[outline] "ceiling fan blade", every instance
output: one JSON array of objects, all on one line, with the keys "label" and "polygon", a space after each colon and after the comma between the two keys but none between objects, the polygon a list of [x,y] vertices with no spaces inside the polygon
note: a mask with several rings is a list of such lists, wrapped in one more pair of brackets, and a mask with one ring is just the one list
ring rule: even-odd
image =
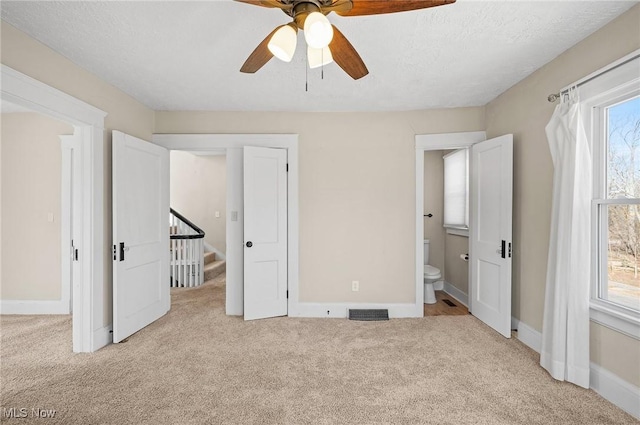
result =
[{"label": "ceiling fan blade", "polygon": [[284,4],[277,0],[235,0],[235,1],[248,4],[265,7],[270,8],[277,8],[285,10],[288,10],[292,8],[292,4]]},{"label": "ceiling fan blade", "polygon": [[355,80],[359,79],[367,75],[369,71],[356,50],[340,31],[332,24],[334,32],[333,38],[329,46],[331,52],[334,60],[343,70]]},{"label": "ceiling fan blade", "polygon": [[347,11],[335,11],[342,16],[355,16],[381,14],[401,12],[440,6],[453,3],[457,0],[353,0],[353,7]]},{"label": "ceiling fan blade", "polygon": [[271,52],[268,48],[268,44],[271,38],[277,30],[286,25],[282,25],[275,28],[255,49],[250,55],[245,62],[241,68],[240,71],[244,73],[254,73],[266,64],[273,56]]},{"label": "ceiling fan blade", "polygon": [[350,11],[353,7],[353,0],[335,0],[331,5],[322,7],[322,11],[326,13],[332,12],[341,13],[346,13]]}]

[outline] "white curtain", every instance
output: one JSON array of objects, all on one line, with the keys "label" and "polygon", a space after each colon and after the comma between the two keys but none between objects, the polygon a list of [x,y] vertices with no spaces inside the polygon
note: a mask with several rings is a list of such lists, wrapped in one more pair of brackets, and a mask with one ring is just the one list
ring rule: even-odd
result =
[{"label": "white curtain", "polygon": [[555,379],[568,381],[589,389],[589,297],[591,257],[590,242],[591,228],[592,166],[591,155],[581,116],[576,90],[571,90],[558,106],[546,128],[546,132],[554,166],[552,212],[543,322],[542,342],[540,363]]}]

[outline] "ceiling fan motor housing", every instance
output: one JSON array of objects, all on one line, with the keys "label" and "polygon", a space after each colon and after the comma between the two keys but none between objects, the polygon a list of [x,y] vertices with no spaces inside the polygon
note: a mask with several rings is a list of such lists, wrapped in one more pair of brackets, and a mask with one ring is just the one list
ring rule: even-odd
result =
[{"label": "ceiling fan motor housing", "polygon": [[300,30],[304,30],[304,24],[308,15],[314,12],[318,12],[322,13],[326,15],[327,13],[322,12],[320,3],[314,0],[304,0],[295,3],[293,8],[289,12],[285,12],[292,16],[296,25]]}]

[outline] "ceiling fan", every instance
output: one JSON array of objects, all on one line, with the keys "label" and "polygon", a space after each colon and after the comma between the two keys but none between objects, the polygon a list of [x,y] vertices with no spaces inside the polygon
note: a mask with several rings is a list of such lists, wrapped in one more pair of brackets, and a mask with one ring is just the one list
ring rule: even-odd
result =
[{"label": "ceiling fan", "polygon": [[286,62],[291,62],[296,47],[298,30],[304,30],[307,45],[307,55],[310,68],[315,68],[335,61],[346,73],[356,80],[365,76],[369,71],[354,47],[336,27],[329,22],[325,15],[334,12],[341,16],[356,16],[393,13],[434,7],[452,3],[457,0],[235,0],[242,3],[271,8],[278,8],[294,20],[289,23],[277,27],[258,45],[239,70],[244,73],[254,73],[262,67],[274,56]]}]

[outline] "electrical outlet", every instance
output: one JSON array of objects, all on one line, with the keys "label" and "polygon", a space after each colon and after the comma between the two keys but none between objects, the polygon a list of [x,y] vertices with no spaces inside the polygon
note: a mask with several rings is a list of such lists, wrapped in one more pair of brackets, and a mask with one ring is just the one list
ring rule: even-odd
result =
[{"label": "electrical outlet", "polygon": [[356,292],[359,291],[359,281],[352,281],[352,291]]}]

